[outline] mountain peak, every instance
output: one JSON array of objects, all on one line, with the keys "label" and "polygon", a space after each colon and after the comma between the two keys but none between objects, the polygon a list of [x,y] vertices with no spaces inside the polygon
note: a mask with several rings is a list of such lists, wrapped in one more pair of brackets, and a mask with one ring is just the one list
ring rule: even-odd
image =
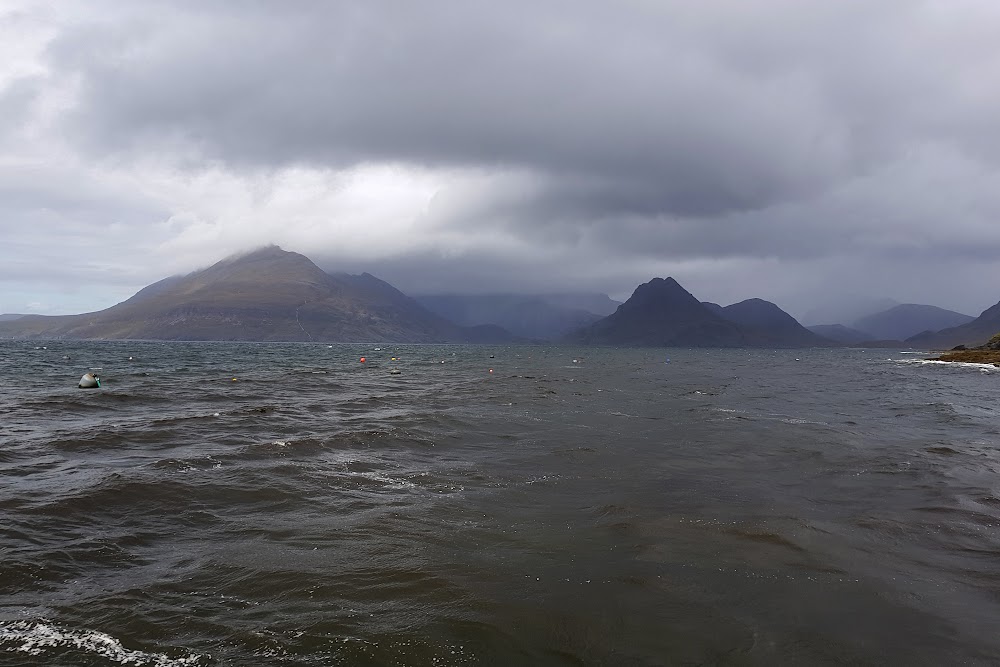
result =
[{"label": "mountain peak", "polygon": [[581,342],[587,343],[656,346],[737,346],[743,343],[743,335],[736,324],[711,311],[671,277],[653,279],[637,287],[630,298],[613,314],[578,332],[574,337]]},{"label": "mountain peak", "polygon": [[288,252],[277,245],[272,243],[247,250],[239,251],[231,254],[220,261],[225,262],[233,262],[247,259],[271,257],[277,257]]},{"label": "mountain peak", "polygon": [[710,312],[698,300],[671,277],[666,278],[654,278],[646,283],[640,284],[634,291],[630,298],[618,308],[618,312],[634,312],[641,311],[671,313],[684,312],[688,313],[699,312]]}]

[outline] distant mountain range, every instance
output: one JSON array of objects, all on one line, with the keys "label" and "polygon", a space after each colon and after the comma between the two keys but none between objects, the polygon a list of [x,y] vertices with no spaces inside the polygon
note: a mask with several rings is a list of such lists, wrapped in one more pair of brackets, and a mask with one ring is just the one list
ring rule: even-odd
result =
[{"label": "distant mountain range", "polygon": [[102,311],[70,316],[0,315],[0,336],[26,338],[366,342],[512,342],[547,339],[588,344],[639,346],[750,347],[806,347],[842,344],[899,345],[888,338],[903,338],[912,331],[923,332],[906,339],[909,345],[936,348],[979,344],[1000,330],[1000,303],[975,318],[931,306],[904,303],[861,319],[860,326],[825,325],[806,328],[774,304],[754,298],[727,306],[699,301],[672,278],[657,278],[638,286],[627,302],[619,304],[603,294],[483,295],[430,295],[412,298],[370,274],[326,273],[303,255],[272,246],[223,260],[203,270],[154,282],[124,302]]},{"label": "distant mountain range", "polygon": [[942,349],[948,349],[955,346],[964,345],[971,347],[981,345],[1000,331],[1000,302],[983,311],[976,319],[961,325],[940,330],[935,332],[927,331],[908,338],[906,342],[914,346]]},{"label": "distant mountain range", "polygon": [[[917,304],[900,304],[886,310],[863,317],[847,326],[838,324],[810,326],[809,331],[847,345],[892,346],[904,344],[912,346],[925,346],[931,344],[933,333],[973,323],[976,318],[934,306]],[[954,339],[973,338],[981,342],[991,337],[981,332],[989,331],[1000,323],[983,322],[981,327],[971,330],[961,329]],[[942,336],[937,344],[942,344],[952,337]],[[967,331],[969,336],[961,334]]]}]

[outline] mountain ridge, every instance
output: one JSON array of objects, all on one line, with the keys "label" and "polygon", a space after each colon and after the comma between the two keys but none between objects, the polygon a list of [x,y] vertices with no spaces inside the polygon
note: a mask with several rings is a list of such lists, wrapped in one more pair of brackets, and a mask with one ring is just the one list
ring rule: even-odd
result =
[{"label": "mountain ridge", "polygon": [[145,287],[130,298],[103,311],[67,316],[29,316],[0,324],[0,331],[18,336],[99,339],[306,341],[373,342],[483,342],[487,339],[514,341],[515,337],[498,329],[460,327],[430,312],[397,289],[371,275],[328,274],[303,255],[271,245],[248,253],[226,258],[206,268],[183,276],[171,276]]},{"label": "mountain ridge", "polygon": [[909,338],[906,342],[916,346],[945,349],[960,345],[971,347],[982,345],[1000,330],[1000,302],[984,310],[976,319],[965,324],[940,330],[935,332],[923,332]]},{"label": "mountain ridge", "polygon": [[724,307],[711,302],[700,302],[673,278],[655,278],[637,287],[630,298],[611,315],[568,336],[566,340],[588,344],[611,345],[707,347],[828,347],[836,344],[807,330],[790,315],[771,302],[755,298]]}]

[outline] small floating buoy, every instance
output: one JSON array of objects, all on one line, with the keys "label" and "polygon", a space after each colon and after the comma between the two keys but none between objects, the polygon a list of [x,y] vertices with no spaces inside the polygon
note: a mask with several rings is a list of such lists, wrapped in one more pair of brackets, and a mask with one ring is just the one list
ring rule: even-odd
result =
[{"label": "small floating buoy", "polygon": [[362,356],[361,358],[360,356],[360,363],[364,363],[366,362],[366,358]]},{"label": "small floating buoy", "polygon": [[490,375],[491,374],[495,372],[494,371],[491,367],[489,370]]},{"label": "small floating buoy", "polygon": [[578,360],[573,358],[572,363],[578,363]]},{"label": "small floating buoy", "polygon": [[236,382],[238,381],[236,377],[233,377],[231,380],[231,382]]},{"label": "small floating buoy", "polygon": [[100,388],[100,378],[92,373],[85,373],[81,378],[78,387],[81,388]]},{"label": "small floating buoy", "polygon": [[391,357],[391,361],[397,361],[397,357]]},{"label": "small floating buoy", "polygon": [[489,358],[493,359],[494,357],[495,359],[495,355],[491,354],[490,353]]},{"label": "small floating buoy", "polygon": [[441,360],[440,362],[441,364],[445,364],[445,360]]},{"label": "small floating buoy", "polygon": [[393,375],[397,375],[401,374],[401,371],[397,369],[391,369],[389,373]]},{"label": "small floating buoy", "polygon": [[133,357],[131,356],[129,356],[128,359],[128,361],[133,361]]}]

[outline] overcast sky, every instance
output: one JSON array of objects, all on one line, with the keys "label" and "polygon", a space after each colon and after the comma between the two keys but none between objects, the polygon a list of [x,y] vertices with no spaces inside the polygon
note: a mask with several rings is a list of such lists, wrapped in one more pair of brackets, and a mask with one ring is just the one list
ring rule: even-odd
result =
[{"label": "overcast sky", "polygon": [[0,1],[0,312],[72,313],[109,307],[154,280],[204,267],[230,254],[272,242],[307,255],[326,269],[373,273],[409,293],[589,290],[625,299],[640,282],[671,275],[701,299],[726,304],[755,296],[773,301],[809,324],[853,300],[882,298],[939,305],[974,315],[1000,300],[1000,6],[996,0],[776,0],[488,1],[242,2],[32,2]]}]

